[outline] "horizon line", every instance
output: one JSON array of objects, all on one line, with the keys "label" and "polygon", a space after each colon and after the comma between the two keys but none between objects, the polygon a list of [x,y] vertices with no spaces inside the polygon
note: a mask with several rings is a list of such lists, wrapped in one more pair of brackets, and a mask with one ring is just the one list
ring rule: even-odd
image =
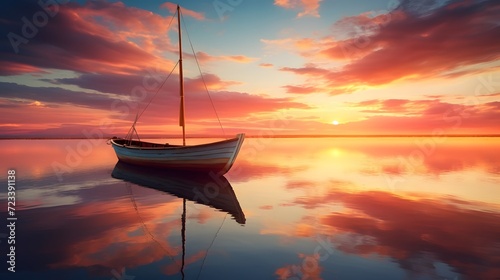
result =
[{"label": "horizon line", "polygon": [[[336,135],[324,134],[313,134],[309,135],[305,134],[280,134],[278,135],[245,135],[246,138],[387,138],[396,137],[400,138],[407,137],[431,137],[435,138],[448,137],[500,137],[500,134],[445,134],[441,135],[425,134],[347,134]],[[113,136],[93,137],[69,136],[56,136],[50,137],[34,136],[30,137],[24,136],[14,137],[6,137],[0,136],[0,140],[55,140],[100,139],[111,139]],[[153,135],[150,136],[144,135],[142,139],[163,139],[167,138],[178,139],[182,139],[182,136],[176,135],[167,135],[163,136]],[[228,136],[220,135],[193,135],[185,137],[189,139],[212,138],[228,138]]]}]

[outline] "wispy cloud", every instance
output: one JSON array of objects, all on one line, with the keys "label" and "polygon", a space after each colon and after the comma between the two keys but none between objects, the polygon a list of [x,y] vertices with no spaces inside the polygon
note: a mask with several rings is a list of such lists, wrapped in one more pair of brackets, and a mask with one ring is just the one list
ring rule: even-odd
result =
[{"label": "wispy cloud", "polygon": [[306,16],[320,17],[319,12],[320,4],[321,0],[275,0],[274,5],[284,8],[289,9],[298,9],[303,10],[297,14],[297,17],[300,18]]},{"label": "wispy cloud", "polygon": [[266,68],[270,68],[274,66],[272,63],[260,63],[259,66],[262,67]]},{"label": "wispy cloud", "polygon": [[240,63],[250,63],[257,60],[257,58],[254,58],[243,55],[223,55],[217,56],[211,55],[205,52],[199,52],[195,53],[197,58],[200,62],[221,61],[230,61]]},{"label": "wispy cloud", "polygon": [[301,94],[308,94],[317,92],[319,90],[315,87],[311,86],[296,86],[288,85],[286,86],[282,86],[285,88],[288,93]]},{"label": "wispy cloud", "polygon": [[[198,20],[205,20],[205,17],[203,13],[199,12],[198,12],[184,8],[181,9],[181,14],[188,16],[189,16]],[[170,2],[166,2],[160,6],[163,8],[166,8],[169,12],[173,14],[176,13],[177,5],[177,4]]]},{"label": "wispy cloud", "polygon": [[368,133],[376,133],[376,131],[383,131],[395,134],[410,134],[414,133],[423,134],[432,134],[437,129],[444,133],[456,134],[465,133],[496,133],[495,124],[500,122],[500,102],[496,101],[480,103],[473,105],[457,104],[445,102],[438,100],[417,100],[395,99],[389,99],[385,100],[368,100],[356,103],[349,104],[350,108],[355,108],[366,115],[363,120],[354,121],[343,125],[343,131],[346,132],[364,131]]}]

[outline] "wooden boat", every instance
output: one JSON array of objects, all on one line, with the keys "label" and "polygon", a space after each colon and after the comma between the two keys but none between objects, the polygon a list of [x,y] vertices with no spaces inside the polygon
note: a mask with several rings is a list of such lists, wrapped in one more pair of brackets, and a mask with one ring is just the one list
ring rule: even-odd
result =
[{"label": "wooden boat", "polygon": [[212,171],[220,174],[224,174],[229,171],[235,160],[245,138],[245,134],[239,134],[234,138],[221,141],[197,145],[186,145],[184,113],[184,85],[182,65],[182,45],[181,30],[180,7],[177,5],[177,16],[179,36],[179,58],[180,96],[180,116],[179,123],[182,128],[183,145],[175,145],[154,143],[137,140],[132,140],[133,132],[137,133],[135,129],[136,119],[129,132],[125,138],[115,138],[109,140],[114,149],[119,161],[135,165],[159,168],[195,171]]},{"label": "wooden boat", "polygon": [[198,173],[176,172],[166,172],[161,170],[134,166],[119,161],[112,172],[112,177],[141,186],[154,189],[185,199],[220,210],[230,214],[237,223],[241,224],[245,224],[246,219],[232,187],[227,179],[221,175]]},{"label": "wooden boat", "polygon": [[112,139],[111,142],[119,160],[129,164],[162,168],[198,171],[211,171],[216,173],[225,174],[231,167],[235,160],[244,139],[244,134],[238,134],[236,138],[206,144],[186,146],[165,144],[159,144],[141,141],[122,139]]}]

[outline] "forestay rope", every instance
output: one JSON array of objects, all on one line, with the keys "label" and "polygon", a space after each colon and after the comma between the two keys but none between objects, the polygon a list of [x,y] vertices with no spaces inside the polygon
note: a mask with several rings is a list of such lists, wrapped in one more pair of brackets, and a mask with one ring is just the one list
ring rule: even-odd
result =
[{"label": "forestay rope", "polygon": [[160,242],[156,239],[147,226],[143,218],[139,212],[136,201],[135,201],[134,197],[130,183],[127,182],[126,185],[130,195],[130,198],[133,204],[137,214],[142,225],[143,231],[149,235],[152,241],[153,241],[160,246],[159,247],[163,249],[174,263],[175,263],[179,266],[181,266],[177,260],[172,256],[167,248]]},{"label": "forestay rope", "polygon": [[179,62],[177,62],[172,69],[169,74],[158,88],[154,95],[151,97],[149,101],[141,112],[140,114],[136,114],[136,117],[134,122],[132,126],[126,136],[125,139],[129,139],[131,140],[133,136],[133,133],[134,131],[138,138],[138,134],[136,128],[135,130],[135,125],[138,120],[149,106],[153,100],[159,92],[165,83],[169,78],[177,66]]},{"label": "forestay rope", "polygon": [[[153,96],[145,107],[141,112],[140,114],[136,114],[136,116],[135,120],[133,124],[129,130],[125,138],[125,139],[129,139],[131,142],[134,133],[134,131],[139,140],[139,138],[135,125],[138,120],[149,106],[153,100],[159,92],[165,83],[169,78],[179,63],[179,61],[177,61],[177,62],[172,69],[169,74],[158,88],[154,95]],[[177,13],[177,11],[172,17],[166,30],[170,30],[170,27]]]},{"label": "forestay rope", "polygon": [[[226,138],[226,134],[219,117],[209,90],[206,83],[195,51],[191,40],[189,34],[187,26],[181,13],[182,23],[185,27],[186,34],[188,38],[189,43],[202,81],[217,119],[223,134],[223,137]],[[135,125],[138,120],[149,106],[160,90],[176,68],[178,67],[179,61],[177,62],[170,72],[169,74],[159,87],[155,93],[144,108],[140,113],[136,115],[136,118],[132,126],[124,139],[132,139],[134,131],[137,137],[139,137],[136,128],[135,130]],[[171,20],[167,29],[168,30],[170,29],[170,25],[177,14],[177,10]]]}]

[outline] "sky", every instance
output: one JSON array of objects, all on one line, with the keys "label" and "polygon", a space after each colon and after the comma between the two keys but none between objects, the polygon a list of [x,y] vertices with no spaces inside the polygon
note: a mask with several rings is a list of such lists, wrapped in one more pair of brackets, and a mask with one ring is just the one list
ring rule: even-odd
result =
[{"label": "sky", "polygon": [[153,136],[180,135],[179,121],[178,26],[174,17],[177,3],[181,5],[183,43],[186,128],[187,136],[243,133],[265,137],[276,135],[387,135],[500,134],[500,2],[491,0],[361,1],[325,0],[209,0],[169,2],[161,1],[21,1],[2,1],[0,12],[0,137],[80,137],[125,136],[137,116],[136,129],[140,135]]}]

